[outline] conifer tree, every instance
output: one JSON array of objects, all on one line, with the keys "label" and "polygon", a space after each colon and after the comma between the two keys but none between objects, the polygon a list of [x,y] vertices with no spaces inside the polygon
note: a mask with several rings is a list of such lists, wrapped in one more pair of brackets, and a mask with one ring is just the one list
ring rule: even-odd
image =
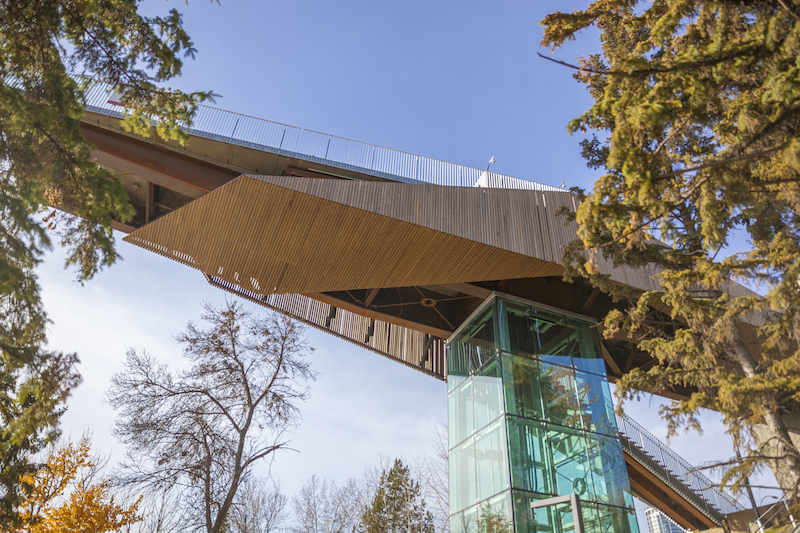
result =
[{"label": "conifer tree", "polygon": [[[138,12],[141,0],[102,0],[87,2],[72,0],[0,0],[0,523],[16,520],[11,510],[21,502],[20,476],[33,470],[26,457],[57,437],[57,423],[65,398],[80,379],[75,367],[77,356],[44,350],[46,319],[34,270],[55,236],[68,248],[68,264],[76,267],[78,280],[85,281],[116,259],[111,228],[112,219],[124,221],[132,215],[126,192],[113,175],[90,159],[90,147],[79,130],[88,80],[72,74],[81,74],[108,82],[109,88],[119,93],[130,112],[123,125],[135,132],[149,135],[153,126],[162,138],[186,139],[179,126],[188,122],[197,104],[210,96],[210,92],[186,94],[161,86],[180,73],[184,55],[194,56],[195,48],[182,26],[181,15],[173,9],[167,16],[146,17]],[[43,212],[50,205],[73,215],[57,211]]]},{"label": "conifer tree", "polygon": [[412,477],[409,468],[404,465],[400,459],[396,459],[391,469],[382,472],[378,486],[372,501],[361,516],[361,530],[365,533],[434,533],[433,516],[427,509],[418,483]]},{"label": "conifer tree", "polygon": [[[592,108],[569,124],[568,130],[597,132],[582,144],[588,166],[605,171],[588,194],[578,191],[582,200],[576,215],[580,240],[564,253],[569,276],[581,276],[628,305],[605,317],[605,334],[633,340],[660,363],[647,371],[634,370],[617,382],[617,392],[627,399],[643,389],[669,395],[678,387],[697,391],[663,410],[672,433],[684,426],[699,428],[697,413],[703,409],[719,410],[734,440],[749,451],[742,462],[733,459],[723,482],[739,483],[755,468],[769,462],[787,495],[796,499],[800,488],[800,449],[786,422],[800,410],[800,157],[800,0],[653,0],[599,0],[574,13],[552,13],[542,23],[545,28],[544,45],[554,49],[592,24],[601,31],[602,53],[574,65],[577,79],[587,84],[594,101]],[[600,253],[616,264],[652,268],[661,290],[642,293],[612,282],[596,265]],[[760,290],[765,296],[732,287],[731,278]]]}]

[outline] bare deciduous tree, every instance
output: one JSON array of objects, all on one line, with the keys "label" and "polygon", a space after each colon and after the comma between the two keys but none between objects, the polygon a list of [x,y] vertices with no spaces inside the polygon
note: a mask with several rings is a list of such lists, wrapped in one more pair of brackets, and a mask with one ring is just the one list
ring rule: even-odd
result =
[{"label": "bare deciduous tree", "polygon": [[218,308],[206,303],[203,319],[212,325],[208,330],[197,329],[191,322],[177,340],[184,345],[184,356],[192,363],[187,370],[175,373],[144,352],[128,351],[124,371],[114,376],[107,398],[112,407],[121,411],[113,432],[128,448],[129,459],[122,468],[121,480],[156,491],[178,491],[185,510],[184,518],[209,533],[222,532],[236,500],[237,492],[253,465],[286,446],[285,433],[299,422],[298,403],[309,395],[304,381],[315,377],[304,357],[310,350],[298,324],[283,316],[271,313],[263,319],[254,317],[236,303]]},{"label": "bare deciduous tree", "polygon": [[306,483],[293,499],[293,506],[295,514],[296,525],[289,530],[293,533],[351,533],[358,523],[361,512],[361,495],[362,488],[357,481],[351,478],[343,486],[339,487],[333,481],[321,480],[315,474]]},{"label": "bare deciduous tree", "polygon": [[417,459],[414,466],[423,496],[428,503],[433,517],[435,529],[439,533],[449,533],[449,466],[448,443],[448,428],[446,424],[435,427],[435,434],[431,441],[432,446],[431,453]]},{"label": "bare deciduous tree", "polygon": [[288,516],[287,504],[288,498],[281,491],[279,485],[268,486],[262,479],[247,478],[240,488],[236,503],[229,514],[227,530],[231,533],[270,533],[277,532]]}]

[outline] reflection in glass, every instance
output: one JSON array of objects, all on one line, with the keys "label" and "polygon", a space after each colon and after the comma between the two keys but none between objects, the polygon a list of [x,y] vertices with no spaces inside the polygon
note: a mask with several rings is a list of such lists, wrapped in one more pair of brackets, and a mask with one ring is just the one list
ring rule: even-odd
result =
[{"label": "reflection in glass", "polygon": [[475,428],[474,423],[474,417],[473,394],[472,379],[467,379],[459,387],[450,392],[448,397],[449,443],[450,449],[461,442],[472,434]]},{"label": "reflection in glass", "polygon": [[570,353],[573,358],[573,364],[577,369],[598,374],[604,374],[606,370],[600,347],[600,341],[596,329],[593,325],[587,323],[567,316],[565,319],[566,328],[570,331]]},{"label": "reflection in glass", "polygon": [[606,371],[600,348],[600,343],[594,324],[518,302],[499,300],[501,322],[499,326],[500,336],[500,349],[520,355],[540,357],[542,361],[563,366],[573,366],[580,370],[603,375]]},{"label": "reflection in glass", "polygon": [[495,323],[494,304],[489,304],[471,323],[462,328],[458,335],[449,342],[447,360],[449,375],[466,376],[481,367],[497,353],[497,347],[495,340]]},{"label": "reflection in glass", "polygon": [[509,450],[511,461],[511,475],[512,487],[551,496],[555,494],[553,486],[553,466],[546,445],[546,431],[542,423],[523,419],[512,416],[508,418],[509,436]]},{"label": "reflection in glass", "polygon": [[631,504],[627,474],[624,458],[619,440],[612,437],[596,435],[588,440],[589,447],[588,454],[596,501],[617,506],[626,506]]},{"label": "reflection in glass", "polygon": [[515,355],[509,355],[503,354],[503,377],[505,388],[507,408],[509,413],[527,418],[539,420],[545,420],[539,381],[539,366],[537,360]]},{"label": "reflection in glass", "polygon": [[478,522],[478,529],[480,533],[513,533],[513,523],[511,505],[511,491],[507,491],[492,498],[486,501],[479,506]]},{"label": "reflection in glass", "polygon": [[583,433],[566,428],[555,428],[549,427],[546,433],[547,448],[553,461],[555,486],[557,495],[568,495],[574,493],[583,500],[589,501],[594,499],[593,483],[590,475],[589,468],[586,439]]},{"label": "reflection in glass", "polygon": [[499,420],[479,432],[476,436],[476,465],[478,488],[478,500],[484,500],[505,490],[509,487],[509,474],[505,427],[504,420]]},{"label": "reflection in glass", "polygon": [[640,533],[637,525],[634,512],[630,509],[609,506],[598,504],[597,507],[599,522],[599,533],[612,532]]},{"label": "reflection in glass", "polygon": [[607,381],[600,376],[584,372],[576,372],[576,390],[578,399],[579,409],[582,415],[582,422],[584,429],[607,435],[614,435],[618,433],[614,416],[610,390]]},{"label": "reflection in glass", "polygon": [[574,371],[560,366],[540,363],[540,383],[546,418],[551,423],[579,429],[583,429],[582,414],[578,400]]},{"label": "reflection in glass", "polygon": [[477,375],[473,376],[473,396],[475,416],[475,428],[479,430],[502,415],[503,411],[503,388],[501,375],[500,356],[496,357],[479,370]]},{"label": "reflection in glass", "polygon": [[460,511],[474,504],[476,499],[475,441],[471,438],[460,445],[450,450],[449,459],[450,497],[451,512]]}]

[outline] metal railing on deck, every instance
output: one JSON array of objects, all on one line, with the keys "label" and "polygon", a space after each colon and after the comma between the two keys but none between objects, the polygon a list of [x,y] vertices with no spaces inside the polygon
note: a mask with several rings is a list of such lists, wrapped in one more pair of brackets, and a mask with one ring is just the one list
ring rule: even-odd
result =
[{"label": "metal railing on deck", "polygon": [[625,415],[617,415],[617,423],[621,436],[624,450],[647,469],[709,517],[721,525],[727,514],[746,509],[731,496],[719,489],[717,484],[698,471],[684,459],[678,455],[643,427]]},{"label": "metal railing on deck", "polygon": [[[564,191],[565,189],[468,167],[288,125],[207,106],[201,104],[196,111],[191,127],[186,130],[190,135],[224,142],[333,167],[401,182],[424,183],[453,186],[474,186],[480,178],[489,187],[550,191]],[[95,82],[86,93],[86,110],[119,118],[123,116],[124,108],[109,102],[109,87],[103,83]]]}]

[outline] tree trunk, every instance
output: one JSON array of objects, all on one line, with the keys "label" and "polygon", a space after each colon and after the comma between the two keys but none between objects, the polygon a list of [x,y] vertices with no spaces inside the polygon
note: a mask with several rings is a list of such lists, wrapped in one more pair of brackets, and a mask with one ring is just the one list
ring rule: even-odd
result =
[{"label": "tree trunk", "polygon": [[[775,407],[778,403],[772,394],[766,394],[761,402],[765,412],[763,426],[751,428],[751,433],[758,446],[763,450],[761,454],[773,457],[767,461],[781,488],[792,502],[797,502],[800,485],[800,453],[791,436],[787,425],[779,412]],[[730,326],[730,353],[748,378],[756,377],[760,373],[756,363],[745,343],[738,327],[734,324]]]}]

